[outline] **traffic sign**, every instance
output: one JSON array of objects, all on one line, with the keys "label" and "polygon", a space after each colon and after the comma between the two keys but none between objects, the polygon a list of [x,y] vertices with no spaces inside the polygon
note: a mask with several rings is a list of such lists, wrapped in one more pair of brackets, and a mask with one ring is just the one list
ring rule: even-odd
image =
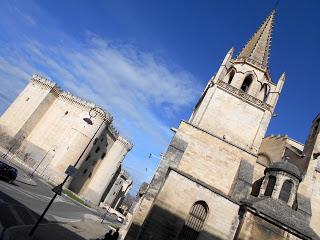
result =
[{"label": "traffic sign", "polygon": [[77,171],[78,170],[74,167],[75,166],[69,165],[65,172],[66,175],[67,173],[67,175],[72,177],[76,175]]}]

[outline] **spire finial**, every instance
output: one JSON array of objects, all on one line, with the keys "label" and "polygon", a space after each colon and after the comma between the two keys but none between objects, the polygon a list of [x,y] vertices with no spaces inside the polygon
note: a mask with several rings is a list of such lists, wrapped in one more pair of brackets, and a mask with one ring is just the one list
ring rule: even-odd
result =
[{"label": "spire finial", "polygon": [[268,61],[271,43],[271,38],[273,27],[275,15],[275,8],[271,13],[266,19],[260,27],[254,34],[242,50],[239,55],[237,59],[239,61],[247,61],[265,70],[268,68]]}]

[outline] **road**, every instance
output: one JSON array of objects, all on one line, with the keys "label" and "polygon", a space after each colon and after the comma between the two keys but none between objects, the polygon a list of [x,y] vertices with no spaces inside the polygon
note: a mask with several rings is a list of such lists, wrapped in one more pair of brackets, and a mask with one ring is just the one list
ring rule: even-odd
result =
[{"label": "road", "polygon": [[[11,184],[0,180],[0,222],[3,227],[6,228],[17,225],[25,225],[34,224],[47,205],[54,193],[51,190],[51,186],[35,177],[32,179],[38,184],[35,186],[28,185],[17,181]],[[52,205],[45,217],[44,222],[63,222],[78,221],[82,219],[85,214],[98,215],[95,211],[89,209],[79,204],[75,203],[69,199],[63,196],[62,197],[58,196]],[[117,223],[115,218],[107,216],[106,221],[114,224]],[[22,169],[18,169],[18,173],[23,174]]]}]

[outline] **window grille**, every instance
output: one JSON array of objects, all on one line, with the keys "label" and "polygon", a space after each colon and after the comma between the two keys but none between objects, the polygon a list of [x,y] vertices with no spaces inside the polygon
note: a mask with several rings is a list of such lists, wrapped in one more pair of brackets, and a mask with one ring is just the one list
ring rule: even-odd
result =
[{"label": "window grille", "polygon": [[203,227],[203,225],[206,219],[208,211],[208,207],[206,203],[202,201],[197,201],[192,207],[181,231],[178,238],[180,240],[196,240],[199,234]]}]

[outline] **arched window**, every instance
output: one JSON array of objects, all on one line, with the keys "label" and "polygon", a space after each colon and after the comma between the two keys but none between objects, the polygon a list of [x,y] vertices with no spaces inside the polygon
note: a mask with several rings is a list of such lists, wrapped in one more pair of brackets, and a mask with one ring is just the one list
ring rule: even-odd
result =
[{"label": "arched window", "polygon": [[264,177],[263,179],[263,177],[259,179],[252,184],[252,188],[251,195],[257,197],[259,194],[261,186],[263,182]]},{"label": "arched window", "polygon": [[266,189],[264,193],[265,196],[271,196],[276,182],[276,177],[272,176],[270,176],[268,182]]},{"label": "arched window", "polygon": [[207,204],[203,201],[199,201],[195,203],[194,204],[191,209],[183,227],[179,235],[178,239],[181,240],[196,240],[199,234],[199,233],[202,229],[204,222],[206,219],[208,212],[208,208]]},{"label": "arched window", "polygon": [[287,180],[283,183],[283,184],[282,188],[280,192],[279,199],[284,201],[287,202],[288,202],[291,192],[291,191],[293,187],[293,183],[291,181]]},{"label": "arched window", "polygon": [[232,69],[229,74],[228,80],[228,84],[232,84],[231,83],[233,79],[235,74],[235,70],[233,69]]},{"label": "arched window", "polygon": [[251,84],[253,80],[251,75],[247,75],[242,84],[241,89],[243,92],[247,93]]}]

